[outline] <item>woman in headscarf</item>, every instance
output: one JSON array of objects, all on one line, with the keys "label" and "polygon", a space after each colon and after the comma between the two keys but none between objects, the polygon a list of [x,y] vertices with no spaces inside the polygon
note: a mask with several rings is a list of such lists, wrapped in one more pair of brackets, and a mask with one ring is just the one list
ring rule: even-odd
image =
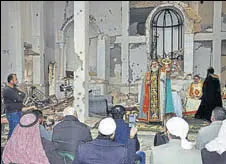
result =
[{"label": "woman in headscarf", "polygon": [[58,156],[54,150],[54,146],[52,142],[48,141],[43,138],[41,138],[39,127],[39,123],[37,115],[31,112],[30,112],[23,114],[20,119],[19,123],[16,127],[11,137],[4,148],[3,154],[2,158],[4,163],[7,164],[11,163],[28,164],[32,163],[35,164],[59,164],[64,163],[62,159]]},{"label": "woman in headscarf", "polygon": [[226,162],[226,120],[224,120],[222,124],[221,128],[218,135],[215,139],[211,141],[207,144],[206,144],[205,148],[201,150],[203,164],[213,164],[211,163],[218,164],[225,164]]}]

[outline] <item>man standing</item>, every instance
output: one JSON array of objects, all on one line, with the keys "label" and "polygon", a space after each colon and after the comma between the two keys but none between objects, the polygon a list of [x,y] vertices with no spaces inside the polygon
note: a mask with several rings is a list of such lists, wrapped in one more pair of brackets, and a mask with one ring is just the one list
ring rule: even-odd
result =
[{"label": "man standing", "polygon": [[23,102],[24,97],[25,99],[25,93],[24,93],[20,91],[16,88],[16,84],[18,83],[17,79],[16,74],[9,74],[7,79],[8,83],[8,85],[4,88],[3,93],[3,97],[5,106],[6,116],[9,124],[9,128],[8,139],[9,139],[14,129],[18,123],[22,113],[21,112],[22,108],[24,107]]},{"label": "man standing", "polygon": [[214,70],[211,66],[207,71],[207,76],[203,84],[203,90],[202,88],[203,94],[201,98],[201,103],[197,112],[195,116],[195,118],[205,119],[209,121],[210,121],[212,111],[216,106],[222,107],[222,101],[221,94],[220,81],[218,76],[214,74]]},{"label": "man standing", "polygon": [[226,119],[226,113],[224,109],[225,108],[220,107],[216,107],[212,112],[211,120],[212,122],[209,126],[201,128],[197,136],[196,141],[196,148],[200,150],[204,148],[206,144],[218,136],[219,131],[221,127],[222,123],[223,120]]},{"label": "man standing", "polygon": [[139,115],[139,120],[146,121],[144,122],[149,122],[154,121],[162,119],[161,118],[159,110],[160,109],[158,101],[159,95],[158,89],[159,87],[159,78],[160,72],[159,65],[157,61],[158,60],[153,60],[149,66],[148,72],[146,73],[142,83],[141,94],[140,106]]}]

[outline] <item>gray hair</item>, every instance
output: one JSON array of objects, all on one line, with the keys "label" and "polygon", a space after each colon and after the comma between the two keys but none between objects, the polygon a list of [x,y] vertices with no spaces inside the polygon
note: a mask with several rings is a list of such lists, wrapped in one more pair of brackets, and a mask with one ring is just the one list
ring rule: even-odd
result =
[{"label": "gray hair", "polygon": [[77,113],[75,109],[73,107],[69,106],[68,107],[64,109],[63,114],[64,116],[73,115],[77,115]]},{"label": "gray hair", "polygon": [[226,112],[224,108],[220,107],[215,107],[213,111],[212,110],[212,115],[214,119],[214,120],[219,121],[224,121],[222,120],[226,119]]}]

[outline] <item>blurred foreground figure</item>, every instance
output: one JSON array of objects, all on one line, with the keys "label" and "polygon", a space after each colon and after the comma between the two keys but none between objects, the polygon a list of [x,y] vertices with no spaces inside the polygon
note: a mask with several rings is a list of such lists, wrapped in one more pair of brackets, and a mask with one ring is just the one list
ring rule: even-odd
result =
[{"label": "blurred foreground figure", "polygon": [[85,143],[78,146],[78,151],[76,152],[75,159],[73,163],[74,164],[134,164],[135,162],[136,148],[136,141],[134,138],[137,132],[136,128],[132,128],[130,132],[130,138],[128,142],[128,145],[120,144],[117,143],[113,141],[115,133],[116,127],[115,121],[111,118],[106,118],[102,120],[101,121],[98,129],[99,133],[98,137],[94,140],[90,142]]},{"label": "blurred foreground figure", "polygon": [[19,123],[16,127],[13,134],[12,135],[4,148],[2,159],[5,164],[13,163],[24,164],[34,163],[41,164],[64,164],[63,159],[60,158],[57,153],[53,143],[40,137],[42,136],[40,134],[38,116],[33,113],[29,112],[21,116]]},{"label": "blurred foreground figure", "polygon": [[179,164],[201,164],[201,155],[200,151],[194,149],[193,146],[194,144],[190,142],[186,139],[189,130],[189,126],[188,123],[183,119],[178,117],[174,117],[170,119],[169,119],[166,124],[168,134],[169,142],[165,144],[152,148],[150,159],[151,163],[150,164]]},{"label": "blurred foreground figure", "polygon": [[224,120],[222,124],[221,128],[217,137],[213,140],[209,142],[201,152],[202,154],[202,160],[203,164],[225,164],[226,162],[226,120]]}]

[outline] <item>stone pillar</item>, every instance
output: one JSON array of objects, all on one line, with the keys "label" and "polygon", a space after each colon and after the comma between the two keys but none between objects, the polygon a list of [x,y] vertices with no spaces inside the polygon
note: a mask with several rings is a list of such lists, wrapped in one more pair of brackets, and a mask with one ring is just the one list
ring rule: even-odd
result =
[{"label": "stone pillar", "polygon": [[222,1],[214,1],[214,10],[213,27],[213,33],[214,31],[213,40],[213,65],[216,74],[220,74],[221,72],[221,19],[222,5]]},{"label": "stone pillar", "polygon": [[105,80],[106,78],[105,70],[106,68],[106,41],[105,36],[101,35],[98,36],[97,47],[97,77],[102,79]]},{"label": "stone pillar", "polygon": [[19,83],[22,83],[24,79],[24,50],[23,48],[24,44],[22,40],[22,36],[21,31],[22,33],[21,26],[21,14],[20,1],[9,1],[8,4],[9,10],[8,14],[9,18],[9,49],[10,61],[12,61],[11,70],[11,72],[16,73]]},{"label": "stone pillar", "polygon": [[129,57],[128,38],[129,19],[129,1],[122,1],[122,42],[121,49],[122,55],[121,53],[122,69],[122,83],[128,83],[129,73]]},{"label": "stone pillar", "polygon": [[89,39],[89,35],[88,37],[89,31],[89,1],[74,1],[74,43],[76,59],[77,59],[76,64],[76,68],[74,74],[74,106],[78,114],[78,118],[83,122],[88,116],[88,108],[89,110],[88,103],[88,59]]},{"label": "stone pillar", "polygon": [[44,61],[43,63],[44,57],[43,58],[44,48],[44,42],[43,44],[44,39],[43,34],[44,36],[43,25],[43,3],[44,5],[43,1],[35,1],[31,2],[31,8],[32,14],[31,18],[32,36],[32,50],[40,55],[38,56],[33,56],[33,84],[41,84],[41,80],[42,80],[42,84],[44,84],[44,74],[42,73],[44,70]]},{"label": "stone pillar", "polygon": [[194,44],[194,34],[184,34],[184,72],[187,73],[193,73],[193,63],[194,65],[193,58],[194,54],[193,50]]},{"label": "stone pillar", "polygon": [[64,76],[64,54],[63,50],[64,52],[64,42],[63,31],[57,31],[57,43],[59,51],[59,60],[58,58],[59,63],[58,70],[59,76],[59,80],[61,80]]}]

